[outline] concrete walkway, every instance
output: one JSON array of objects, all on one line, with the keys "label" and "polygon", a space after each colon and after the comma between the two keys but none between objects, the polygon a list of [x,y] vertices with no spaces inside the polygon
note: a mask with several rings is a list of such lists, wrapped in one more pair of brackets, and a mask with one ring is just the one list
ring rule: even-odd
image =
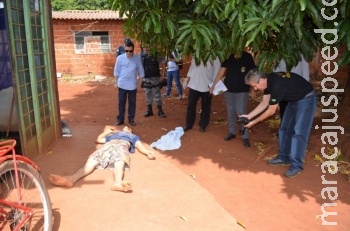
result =
[{"label": "concrete walkway", "polygon": [[54,218],[54,230],[112,231],[116,230],[121,231],[150,231],[187,231],[192,230],[197,231],[240,231],[244,230],[230,214],[223,209],[209,192],[198,184],[194,178],[183,173],[165,158],[161,154],[156,156],[156,160],[150,161],[143,155],[136,153],[132,156],[130,171],[126,171],[125,179],[133,182],[133,193],[114,192],[109,189],[113,181],[112,170],[99,170],[77,182],[74,188],[69,189],[52,186],[47,178],[49,173],[62,174],[71,174],[86,161],[88,155],[95,150],[96,145],[92,142],[104,127],[98,126],[75,125],[72,129],[74,135],[69,138],[61,138],[49,153],[43,156],[38,156],[34,160],[40,167],[51,198]]}]

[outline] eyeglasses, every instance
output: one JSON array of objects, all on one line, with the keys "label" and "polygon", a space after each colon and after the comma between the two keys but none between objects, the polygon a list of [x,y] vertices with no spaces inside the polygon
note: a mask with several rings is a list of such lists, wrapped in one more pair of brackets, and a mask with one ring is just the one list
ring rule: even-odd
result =
[{"label": "eyeglasses", "polygon": [[133,53],[134,50],[125,50],[126,53]]}]

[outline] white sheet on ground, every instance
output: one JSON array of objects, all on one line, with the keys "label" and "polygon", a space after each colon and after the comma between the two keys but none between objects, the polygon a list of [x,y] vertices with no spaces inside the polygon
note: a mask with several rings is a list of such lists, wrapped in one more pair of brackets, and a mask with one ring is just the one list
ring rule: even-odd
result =
[{"label": "white sheet on ground", "polygon": [[159,139],[155,142],[154,142],[150,145],[152,148],[156,148],[163,151],[169,150],[173,150],[178,149],[181,147],[181,141],[180,139],[181,137],[184,133],[184,131],[182,127],[176,127],[175,130],[172,130],[165,135],[164,135]]}]

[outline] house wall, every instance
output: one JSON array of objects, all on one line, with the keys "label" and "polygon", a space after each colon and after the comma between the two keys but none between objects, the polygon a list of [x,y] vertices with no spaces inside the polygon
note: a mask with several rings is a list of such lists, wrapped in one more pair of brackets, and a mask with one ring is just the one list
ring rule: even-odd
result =
[{"label": "house wall", "polygon": [[[74,76],[84,76],[91,73],[92,74],[102,75],[112,77],[116,58],[116,51],[119,46],[122,45],[125,37],[122,31],[122,25],[123,21],[119,20],[95,20],[91,21],[87,20],[61,20],[53,19],[53,27],[56,62],[56,66],[57,72]],[[110,53],[92,54],[75,54],[75,47],[74,32],[81,31],[109,31],[111,49]],[[135,44],[136,52],[139,52],[139,46]]]},{"label": "house wall", "polygon": [[[71,20],[53,19],[53,26],[56,66],[57,72],[73,76],[84,76],[91,73],[92,74],[112,77],[116,58],[115,54],[118,47],[123,44],[125,36],[122,30],[123,20],[95,20],[91,21],[87,20]],[[74,32],[83,30],[90,31],[109,31],[111,50],[110,54],[75,54],[75,47]],[[190,58],[189,60],[185,60],[183,68],[180,72],[180,76],[186,76],[190,65]],[[140,51],[140,45],[131,38],[135,45],[135,52],[137,55]]]}]

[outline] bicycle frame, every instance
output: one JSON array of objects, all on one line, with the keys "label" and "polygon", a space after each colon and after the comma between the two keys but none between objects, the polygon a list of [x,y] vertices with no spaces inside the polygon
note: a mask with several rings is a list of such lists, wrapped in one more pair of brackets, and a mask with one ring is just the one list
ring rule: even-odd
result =
[{"label": "bicycle frame", "polygon": [[[30,208],[24,206],[18,205],[20,204],[8,202],[0,199],[0,204],[4,204],[9,206],[17,208],[17,209],[25,211],[25,215],[22,218],[20,222],[20,223],[17,224],[14,230],[15,231],[19,230],[25,223],[30,216],[31,213],[32,215],[33,210]],[[0,219],[2,214],[7,214],[1,207],[0,210]],[[2,230],[4,226],[8,223],[6,222],[1,224],[3,225],[1,227],[0,225],[0,230]]]},{"label": "bicycle frame", "polygon": [[[24,156],[18,155],[15,153],[15,149],[14,148],[16,144],[16,140],[12,139],[0,142],[0,163],[10,160],[13,160],[15,175],[15,180],[17,191],[17,197],[21,201],[22,196],[20,188],[19,177],[17,165],[17,161],[21,161],[31,166],[37,171],[39,171],[39,167],[32,161]],[[25,214],[21,219],[21,220],[16,226],[14,230],[15,231],[20,229],[25,222],[27,222],[28,218],[29,218],[33,211],[32,209],[21,205],[17,202],[18,203],[13,203],[5,201],[1,199],[0,200],[0,204],[3,204],[16,208],[25,212]],[[7,214],[6,213],[1,207],[0,210],[0,218],[1,220],[3,214]],[[6,223],[2,223],[2,227],[7,224]],[[6,155],[10,153],[12,155]]]}]

